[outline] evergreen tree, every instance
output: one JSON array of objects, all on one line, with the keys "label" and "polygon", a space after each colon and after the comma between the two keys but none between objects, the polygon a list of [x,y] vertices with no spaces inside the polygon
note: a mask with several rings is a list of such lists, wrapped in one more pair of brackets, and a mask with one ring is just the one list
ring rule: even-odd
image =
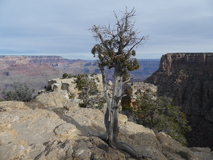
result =
[{"label": "evergreen tree", "polygon": [[[131,21],[135,14],[135,10],[133,9],[128,13],[127,8],[123,15],[119,20],[117,14],[114,14],[116,19],[116,23],[114,28],[111,28],[111,26],[97,26],[95,25],[90,29],[93,33],[95,38],[99,43],[94,46],[91,51],[93,55],[98,57],[99,61],[98,60],[98,65],[102,75],[104,92],[105,98],[107,102],[107,109],[105,113],[105,117],[104,120],[106,129],[106,133],[103,135],[95,135],[108,142],[109,145],[114,148],[120,149],[127,152],[134,157],[139,157],[138,153],[131,147],[123,142],[119,142],[117,138],[119,130],[118,123],[118,108],[119,102],[124,95],[122,92],[122,85],[129,81],[128,73],[139,68],[138,62],[136,58],[133,58],[136,54],[135,48],[139,46],[145,39],[145,36],[137,38],[139,33],[134,27],[134,22]],[[107,85],[105,69],[106,67],[114,69],[113,82],[112,97],[110,98],[107,92]]]},{"label": "evergreen tree", "polygon": [[101,96],[99,89],[98,91],[97,82],[99,81],[97,76],[95,75],[97,74],[86,75],[88,74],[78,74],[76,80],[75,79],[76,87],[77,89],[82,92],[79,94],[79,98],[82,99],[83,103],[80,103],[80,106],[86,108],[102,108],[104,103],[105,103],[105,100],[103,96]]}]

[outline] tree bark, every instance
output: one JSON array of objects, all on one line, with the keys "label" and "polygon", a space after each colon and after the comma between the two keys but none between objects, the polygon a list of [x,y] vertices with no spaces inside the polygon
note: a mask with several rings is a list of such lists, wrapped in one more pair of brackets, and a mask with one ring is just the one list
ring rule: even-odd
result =
[{"label": "tree bark", "polygon": [[119,101],[121,100],[122,96],[122,87],[123,83],[122,68],[120,64],[116,64],[114,72],[113,91],[112,99],[110,101],[107,91],[107,84],[104,70],[103,66],[99,66],[100,70],[101,70],[103,82],[104,94],[106,98],[107,104],[107,109],[106,109],[104,121],[106,129],[106,133],[102,135],[95,135],[98,137],[104,140],[105,141],[113,148],[122,150],[128,153],[133,157],[138,159],[139,157],[138,153],[130,146],[127,144],[123,142],[118,141],[119,126],[118,125],[118,115]]}]

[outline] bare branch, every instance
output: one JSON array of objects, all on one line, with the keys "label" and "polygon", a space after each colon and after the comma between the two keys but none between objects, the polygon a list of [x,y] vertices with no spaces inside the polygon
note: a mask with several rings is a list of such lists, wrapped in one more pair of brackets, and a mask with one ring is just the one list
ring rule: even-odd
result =
[{"label": "bare branch", "polygon": [[122,83],[124,84],[130,82],[131,79],[129,77],[127,80]]}]

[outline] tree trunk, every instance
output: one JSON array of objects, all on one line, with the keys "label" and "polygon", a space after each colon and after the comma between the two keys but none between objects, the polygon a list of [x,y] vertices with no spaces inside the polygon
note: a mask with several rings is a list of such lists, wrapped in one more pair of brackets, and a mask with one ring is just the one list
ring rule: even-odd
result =
[{"label": "tree trunk", "polygon": [[112,99],[111,103],[111,107],[109,111],[110,111],[109,117],[110,119],[110,123],[108,131],[110,132],[108,134],[109,138],[109,144],[112,146],[114,146],[115,140],[117,139],[118,131],[119,133],[118,120],[118,114],[119,102],[121,98],[122,90],[122,70],[119,64],[118,63],[115,67],[114,74],[113,91]]},{"label": "tree trunk", "polygon": [[106,133],[102,135],[94,135],[102,139],[107,142],[113,148],[122,150],[128,153],[133,157],[135,158],[139,158],[139,156],[137,152],[130,146],[127,144],[123,142],[118,141],[117,137],[119,132],[118,119],[118,115],[119,101],[121,100],[122,96],[122,91],[123,79],[122,68],[120,64],[118,63],[115,67],[114,74],[113,89],[113,93],[111,101],[110,99],[107,92],[107,85],[106,78],[104,70],[104,67],[100,66],[99,67],[101,71],[102,75],[103,83],[104,93],[107,103],[107,109],[106,109],[104,121],[106,129]]}]

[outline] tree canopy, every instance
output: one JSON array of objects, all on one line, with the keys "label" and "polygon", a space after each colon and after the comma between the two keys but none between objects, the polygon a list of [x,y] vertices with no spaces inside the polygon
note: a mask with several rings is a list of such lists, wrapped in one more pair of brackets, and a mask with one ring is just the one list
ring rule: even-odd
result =
[{"label": "tree canopy", "polygon": [[120,70],[122,75],[126,75],[130,71],[136,70],[140,67],[136,58],[132,58],[136,55],[135,47],[136,48],[147,38],[143,36],[142,37],[138,37],[139,32],[134,28],[135,23],[131,21],[135,15],[135,11],[133,8],[129,13],[126,9],[123,16],[120,20],[115,12],[114,14],[116,19],[116,23],[113,28],[110,25],[106,26],[98,26],[94,25],[91,29],[91,30],[94,34],[94,38],[100,42],[100,43],[95,45],[92,49],[92,51],[91,51],[93,55],[98,57],[99,59],[99,64],[104,67],[106,66],[110,69],[111,68],[115,68],[119,65],[121,66]]}]

